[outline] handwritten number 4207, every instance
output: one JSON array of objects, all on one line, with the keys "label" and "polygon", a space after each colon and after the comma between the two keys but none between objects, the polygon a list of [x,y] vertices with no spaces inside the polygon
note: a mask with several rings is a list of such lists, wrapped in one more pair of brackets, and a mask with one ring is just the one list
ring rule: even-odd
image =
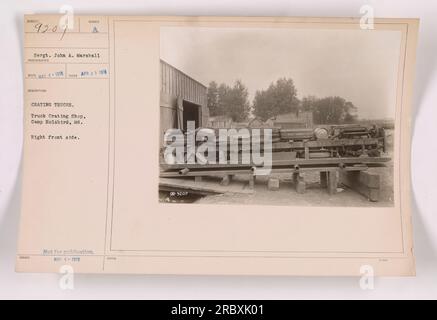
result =
[{"label": "handwritten number 4207", "polygon": [[38,23],[34,26],[37,33],[55,33],[59,31],[57,30],[61,31],[61,36],[59,40],[61,40],[63,39],[68,27],[68,24],[62,27],[58,27],[58,25],[50,26],[52,25],[46,24]]}]

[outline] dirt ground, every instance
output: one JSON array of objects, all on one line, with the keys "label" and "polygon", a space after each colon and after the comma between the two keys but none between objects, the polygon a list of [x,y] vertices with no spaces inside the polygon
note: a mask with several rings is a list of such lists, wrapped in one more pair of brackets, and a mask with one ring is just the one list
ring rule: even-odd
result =
[{"label": "dirt ground", "polygon": [[[307,183],[307,188],[304,194],[297,193],[291,180],[291,176],[282,174],[274,175],[280,179],[280,189],[276,191],[267,190],[267,177],[257,177],[254,192],[253,194],[233,194],[229,193],[223,194],[206,196],[195,201],[195,203],[208,204],[238,204],[279,205],[308,206],[344,206],[381,207],[393,205],[393,192],[392,185],[384,178],[392,176],[386,172],[391,170],[389,166],[385,168],[373,168],[368,170],[379,172],[383,176],[381,190],[380,201],[376,202],[371,202],[358,193],[346,187],[339,185],[338,193],[334,195],[329,195],[326,189],[321,187],[319,182],[318,173],[309,173],[303,174]],[[245,177],[235,177],[241,183],[247,183]]]},{"label": "dirt ground", "polygon": [[[319,176],[319,172],[310,172],[304,173],[304,178],[307,183],[307,191],[303,194],[297,193],[292,182],[291,175],[283,174],[277,174],[271,175],[280,178],[280,189],[276,191],[270,191],[267,187],[267,181],[268,177],[257,177],[253,194],[230,194],[210,195],[197,199],[194,203],[209,204],[245,204],[268,205],[316,206],[331,206],[380,207],[393,206],[393,162],[392,160],[386,163],[386,167],[368,168],[369,172],[379,173],[381,176],[381,187],[380,200],[377,202],[371,202],[362,195],[340,184],[335,195],[329,195],[326,189],[320,186]],[[388,137],[387,152],[386,156],[392,157],[393,151],[393,132],[388,130],[387,135]],[[247,177],[241,176],[235,176],[235,183],[242,183],[247,184]]]}]

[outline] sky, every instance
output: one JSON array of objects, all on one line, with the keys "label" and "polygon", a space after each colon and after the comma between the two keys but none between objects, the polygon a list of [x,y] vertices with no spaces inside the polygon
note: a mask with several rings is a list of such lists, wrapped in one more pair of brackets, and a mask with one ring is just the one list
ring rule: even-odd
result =
[{"label": "sky", "polygon": [[401,35],[400,31],[376,30],[311,29],[271,28],[224,28],[188,27],[161,27],[161,35],[160,54],[162,59],[204,84],[214,81],[231,85],[239,78],[248,88],[251,102],[256,91],[264,89],[281,77],[288,77],[293,79],[299,98],[312,94],[320,98],[328,96],[340,96],[353,103],[358,108],[358,116],[362,119],[371,119],[394,118],[396,99],[396,82],[399,65]]}]

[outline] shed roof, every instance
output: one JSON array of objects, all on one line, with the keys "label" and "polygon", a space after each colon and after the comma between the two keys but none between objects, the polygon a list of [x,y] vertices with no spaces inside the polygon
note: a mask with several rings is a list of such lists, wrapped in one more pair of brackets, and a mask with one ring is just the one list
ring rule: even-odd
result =
[{"label": "shed roof", "polygon": [[176,70],[192,81],[198,84],[206,89],[207,89],[207,86],[206,86],[199,81],[193,78],[184,72],[170,64],[162,59],[160,59],[160,62],[170,67],[171,68]]}]

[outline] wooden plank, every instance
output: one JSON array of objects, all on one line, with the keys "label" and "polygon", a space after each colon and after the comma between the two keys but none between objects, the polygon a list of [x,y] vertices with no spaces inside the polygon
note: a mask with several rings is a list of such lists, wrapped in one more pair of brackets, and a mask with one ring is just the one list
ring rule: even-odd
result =
[{"label": "wooden plank", "polygon": [[[190,171],[184,175],[179,174],[179,171],[168,171],[160,173],[160,177],[182,177],[205,176],[217,176],[221,177],[225,175],[229,175],[242,174],[240,175],[249,174],[252,172],[250,168],[246,169],[230,168],[225,168],[221,170],[216,169],[210,170],[204,170]],[[339,170],[347,172],[350,171],[364,171],[369,168],[366,166],[347,166],[343,168],[340,168],[336,166],[332,167],[320,167],[300,167],[296,170],[294,167],[288,168],[272,168],[270,173],[290,173],[297,172],[316,171]],[[256,176],[256,170],[255,173]]]},{"label": "wooden plank", "polygon": [[369,169],[366,167],[350,167],[340,168],[335,166],[333,167],[325,166],[323,167],[299,167],[298,169],[292,168],[273,168],[271,169],[271,173],[285,173],[300,172],[315,171],[315,172],[319,171],[319,172],[323,171],[332,170],[355,171],[361,171]]},{"label": "wooden plank", "polygon": [[164,190],[168,191],[179,190],[191,191],[193,192],[214,194],[231,193],[236,193],[249,194],[253,193],[253,190],[244,187],[244,183],[232,183],[226,186],[222,186],[219,181],[208,181],[204,180],[201,182],[196,183],[196,182],[190,179],[160,178],[159,182],[159,186],[160,190]]},{"label": "wooden plank", "polygon": [[[298,158],[289,160],[279,160],[272,163],[273,166],[293,166],[297,165],[301,166],[312,165],[323,165],[354,164],[361,164],[384,163],[392,159],[388,157],[346,157],[344,158],[328,158],[302,159]],[[168,170],[172,170],[187,168],[207,169],[220,168],[249,168],[257,165],[252,163],[250,164],[243,164],[239,163],[235,164],[217,164],[209,164],[205,165],[199,164],[174,164],[170,165],[166,164],[161,164],[161,168]]]},{"label": "wooden plank", "polygon": [[273,152],[272,155],[272,160],[273,162],[285,160],[289,160],[296,159],[296,152],[288,151],[290,152]]},{"label": "wooden plank", "polygon": [[275,142],[271,141],[273,142],[272,145],[273,150],[277,150],[286,149],[290,150],[291,148],[291,143],[289,142]]},{"label": "wooden plank", "polygon": [[233,169],[225,170],[208,170],[190,171],[184,175],[182,176],[180,175],[178,171],[172,171],[162,172],[160,173],[160,177],[187,177],[192,176],[190,177],[201,176],[222,176],[228,174],[247,174],[251,173],[251,172],[250,168],[242,170],[240,169],[231,170]]},{"label": "wooden plank", "polygon": [[336,140],[330,139],[321,139],[312,141],[302,142],[294,142],[290,145],[294,148],[298,148],[311,147],[311,148],[330,147],[351,146],[358,145],[373,145],[378,144],[378,138],[359,138],[357,139],[340,139]]},{"label": "wooden plank", "polygon": [[346,171],[363,171],[368,170],[369,167],[366,165],[361,165],[359,166],[347,166],[341,169],[341,170]]}]

